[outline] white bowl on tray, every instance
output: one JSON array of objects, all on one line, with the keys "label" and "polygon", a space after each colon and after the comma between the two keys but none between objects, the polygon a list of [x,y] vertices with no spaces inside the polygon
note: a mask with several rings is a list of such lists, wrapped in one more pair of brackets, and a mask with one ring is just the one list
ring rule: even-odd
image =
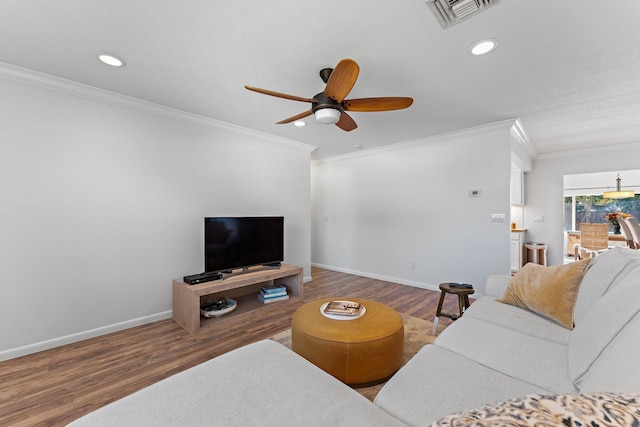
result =
[{"label": "white bowl on tray", "polygon": [[226,307],[222,308],[218,310],[206,310],[200,309],[200,312],[203,317],[209,318],[214,317],[214,318],[222,316],[231,312],[237,308],[237,303],[234,299],[226,298]]}]

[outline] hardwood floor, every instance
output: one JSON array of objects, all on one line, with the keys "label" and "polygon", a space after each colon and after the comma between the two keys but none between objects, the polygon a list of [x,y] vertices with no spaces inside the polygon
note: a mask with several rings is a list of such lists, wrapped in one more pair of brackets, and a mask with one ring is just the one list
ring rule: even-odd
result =
[{"label": "hardwood floor", "polygon": [[[256,333],[257,337],[244,333],[228,336],[205,335],[192,337],[171,319],[164,320],[11,360],[0,363],[0,426],[63,425],[106,404],[169,376],[241,346],[289,328],[290,316],[274,316],[269,321],[250,326],[247,332]],[[312,267],[313,281],[304,285],[305,301],[326,297],[355,297],[372,299],[388,305],[400,312],[432,322],[441,293]],[[457,312],[457,303],[454,298],[445,298],[445,312]],[[441,318],[440,324],[450,324],[450,319]]]}]

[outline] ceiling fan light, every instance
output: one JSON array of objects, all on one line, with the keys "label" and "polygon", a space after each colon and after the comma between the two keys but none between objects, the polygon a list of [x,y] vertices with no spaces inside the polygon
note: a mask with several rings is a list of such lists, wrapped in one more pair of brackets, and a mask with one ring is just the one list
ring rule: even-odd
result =
[{"label": "ceiling fan light", "polygon": [[316,121],[325,124],[334,124],[338,122],[340,118],[341,113],[339,110],[332,108],[323,108],[318,110],[314,113]]}]

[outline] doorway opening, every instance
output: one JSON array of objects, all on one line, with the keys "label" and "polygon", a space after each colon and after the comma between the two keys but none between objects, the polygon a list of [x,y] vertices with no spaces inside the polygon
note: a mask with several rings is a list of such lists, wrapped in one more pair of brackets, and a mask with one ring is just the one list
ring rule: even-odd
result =
[{"label": "doorway opening", "polygon": [[[564,243],[564,256],[565,262],[573,262],[573,247],[579,239],[579,232],[580,224],[584,222],[595,223],[610,223],[609,242],[610,246],[626,246],[625,237],[613,221],[609,219],[612,213],[618,213],[631,216],[636,219],[640,219],[640,170],[627,170],[569,175],[565,175],[563,181],[564,196],[563,201],[564,211],[563,225]],[[603,192],[616,190],[616,179],[619,174],[621,178],[621,189],[636,192],[635,197],[623,199],[615,199],[605,198]]]}]

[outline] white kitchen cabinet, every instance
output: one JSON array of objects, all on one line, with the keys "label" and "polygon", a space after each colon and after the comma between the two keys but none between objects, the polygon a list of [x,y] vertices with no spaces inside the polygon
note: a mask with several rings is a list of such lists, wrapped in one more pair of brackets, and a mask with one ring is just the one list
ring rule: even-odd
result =
[{"label": "white kitchen cabinet", "polygon": [[510,199],[511,205],[520,206],[524,205],[525,201],[524,194],[524,174],[522,170],[518,168],[512,168],[511,172],[510,187]]},{"label": "white kitchen cabinet", "polygon": [[511,272],[514,273],[519,271],[522,265],[523,248],[525,237],[526,232],[523,230],[516,231],[512,231],[510,241],[510,264]]}]

